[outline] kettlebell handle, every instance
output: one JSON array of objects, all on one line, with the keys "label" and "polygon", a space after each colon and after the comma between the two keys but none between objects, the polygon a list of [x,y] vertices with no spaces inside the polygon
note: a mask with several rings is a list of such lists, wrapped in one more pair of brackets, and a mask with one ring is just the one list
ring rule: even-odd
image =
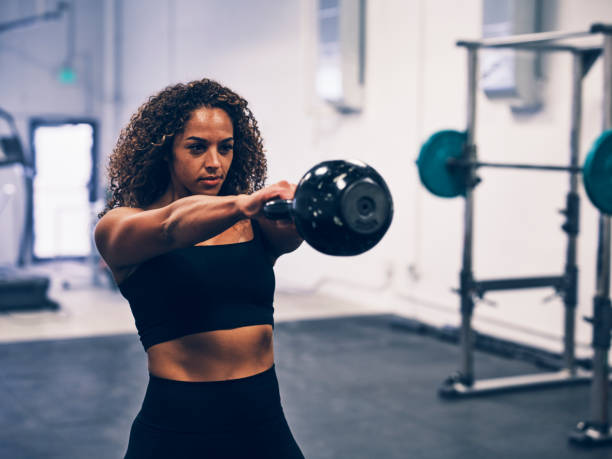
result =
[{"label": "kettlebell handle", "polygon": [[266,202],[263,207],[263,212],[266,218],[273,220],[288,220],[292,218],[293,199],[276,199]]}]

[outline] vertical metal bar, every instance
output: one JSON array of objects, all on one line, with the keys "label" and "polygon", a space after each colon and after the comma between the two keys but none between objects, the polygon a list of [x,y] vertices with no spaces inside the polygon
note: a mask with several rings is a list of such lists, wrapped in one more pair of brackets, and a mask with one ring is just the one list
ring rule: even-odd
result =
[{"label": "vertical metal bar", "polygon": [[[600,345],[595,345],[593,361],[594,369],[591,398],[591,419],[598,427],[607,432],[609,428],[609,415],[608,410],[609,388],[608,380],[609,376],[608,354],[610,346],[608,329],[608,338],[605,344],[600,341]],[[599,230],[597,264],[596,299],[596,309],[598,301],[607,300],[610,294],[610,216],[602,213],[599,218]],[[605,33],[604,38],[603,65],[604,69],[603,127],[604,131],[612,128],[612,35]],[[607,314],[596,314],[594,318],[602,321]]]},{"label": "vertical metal bar", "polygon": [[[600,257],[598,277],[597,282],[597,294],[607,298],[610,294],[610,216],[601,214],[600,238],[600,242],[603,247],[599,253]],[[612,129],[612,34],[606,34],[604,37],[604,53],[603,57],[604,71],[604,90],[603,131]]]},{"label": "vertical metal bar", "polygon": [[[564,360],[565,368],[569,370],[571,374],[575,374],[575,322],[578,285],[577,250],[577,237],[579,217],[579,197],[578,193],[579,175],[576,169],[570,171],[570,180],[566,211],[567,221],[567,233],[568,237],[566,255],[564,299],[565,313],[564,348]],[[570,167],[578,168],[580,159],[580,142],[582,111],[582,82],[584,73],[582,52],[574,52],[572,56],[572,90],[570,136]]]},{"label": "vertical metal bar", "polygon": [[[466,159],[471,163],[477,160],[475,141],[476,119],[477,80],[478,64],[478,48],[468,48],[468,82],[467,116],[466,139]],[[463,269],[472,273],[473,233],[473,217],[474,211],[473,204],[473,187],[468,185],[466,195],[466,206],[464,218],[464,239],[463,262]],[[469,168],[468,178],[468,182],[473,181],[477,169],[473,166]]]},{"label": "vertical metal bar", "polygon": [[579,176],[578,169],[580,165],[580,141],[581,131],[582,109],[582,82],[584,73],[583,56],[580,52],[572,53],[573,61],[572,88],[571,126],[570,129],[570,167],[577,168],[570,171],[570,192],[578,192]]},{"label": "vertical metal bar", "polygon": [[467,110],[467,129],[466,127],[467,135],[467,142],[470,146],[474,145],[476,122],[476,108],[477,86],[478,58],[478,48],[471,47],[467,49],[468,53],[468,77],[467,81],[468,87]]},{"label": "vertical metal bar", "polygon": [[[461,329],[460,342],[462,353],[462,368],[461,372],[466,384],[472,384],[474,376],[473,341],[473,332],[471,323],[474,305],[473,294],[473,272],[472,268],[474,204],[473,187],[476,169],[473,165],[468,172],[468,184],[465,199],[464,228],[464,238],[462,264],[462,269],[460,277],[461,293]],[[468,74],[467,83],[468,87],[467,108],[466,147],[465,158],[475,164],[476,161],[475,133],[476,119],[477,80],[478,68],[478,47],[468,47]]]},{"label": "vertical metal bar", "polygon": [[610,338],[610,330],[601,323],[606,320],[608,313],[604,310],[610,308],[610,304],[604,301],[609,295],[610,259],[610,217],[600,214],[597,266],[597,291],[595,297],[593,323],[594,332],[593,378],[591,388],[591,406],[590,410],[592,423],[603,431],[608,431],[610,423],[608,410],[609,390],[609,369],[608,358]]},{"label": "vertical metal bar", "polygon": [[600,233],[598,245],[599,247],[598,263],[597,284],[597,295],[606,298],[610,296],[610,216],[601,214],[600,217]]}]

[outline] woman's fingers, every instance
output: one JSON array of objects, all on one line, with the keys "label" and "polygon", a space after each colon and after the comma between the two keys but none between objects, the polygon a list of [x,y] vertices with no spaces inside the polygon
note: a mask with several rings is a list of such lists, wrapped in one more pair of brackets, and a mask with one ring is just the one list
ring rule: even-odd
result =
[{"label": "woman's fingers", "polygon": [[277,199],[293,199],[297,185],[284,181],[280,181],[280,182],[270,185],[250,195],[245,195],[243,199],[243,212],[246,218],[250,218],[254,216],[261,216],[264,203]]},{"label": "woman's fingers", "polygon": [[297,185],[290,183],[286,181],[282,181],[275,184],[279,191],[279,198],[284,199],[293,199]]}]

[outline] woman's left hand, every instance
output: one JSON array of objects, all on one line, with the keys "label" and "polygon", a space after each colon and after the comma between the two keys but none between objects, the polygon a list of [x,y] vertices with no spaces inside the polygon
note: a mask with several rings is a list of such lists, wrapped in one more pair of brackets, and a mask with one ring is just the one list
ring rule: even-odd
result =
[{"label": "woman's left hand", "polygon": [[[258,222],[274,252],[275,258],[284,253],[290,252],[298,248],[303,241],[297,230],[294,222],[292,218],[282,219],[270,219],[265,217],[262,212],[255,217]],[[283,181],[277,183],[278,191],[278,197],[274,199],[293,199],[298,185]]]}]

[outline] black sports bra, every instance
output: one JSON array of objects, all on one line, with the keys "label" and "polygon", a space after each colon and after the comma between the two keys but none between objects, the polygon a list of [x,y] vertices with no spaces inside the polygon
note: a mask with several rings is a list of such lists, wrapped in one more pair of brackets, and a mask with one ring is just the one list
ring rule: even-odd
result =
[{"label": "black sports bra", "polygon": [[171,251],[143,262],[118,288],[129,302],[140,338],[145,350],[153,345],[198,332],[236,328],[250,325],[273,324],[273,302],[275,279],[272,265],[265,251],[261,231],[256,221],[252,221],[254,238],[248,242],[220,245],[192,246]]}]

